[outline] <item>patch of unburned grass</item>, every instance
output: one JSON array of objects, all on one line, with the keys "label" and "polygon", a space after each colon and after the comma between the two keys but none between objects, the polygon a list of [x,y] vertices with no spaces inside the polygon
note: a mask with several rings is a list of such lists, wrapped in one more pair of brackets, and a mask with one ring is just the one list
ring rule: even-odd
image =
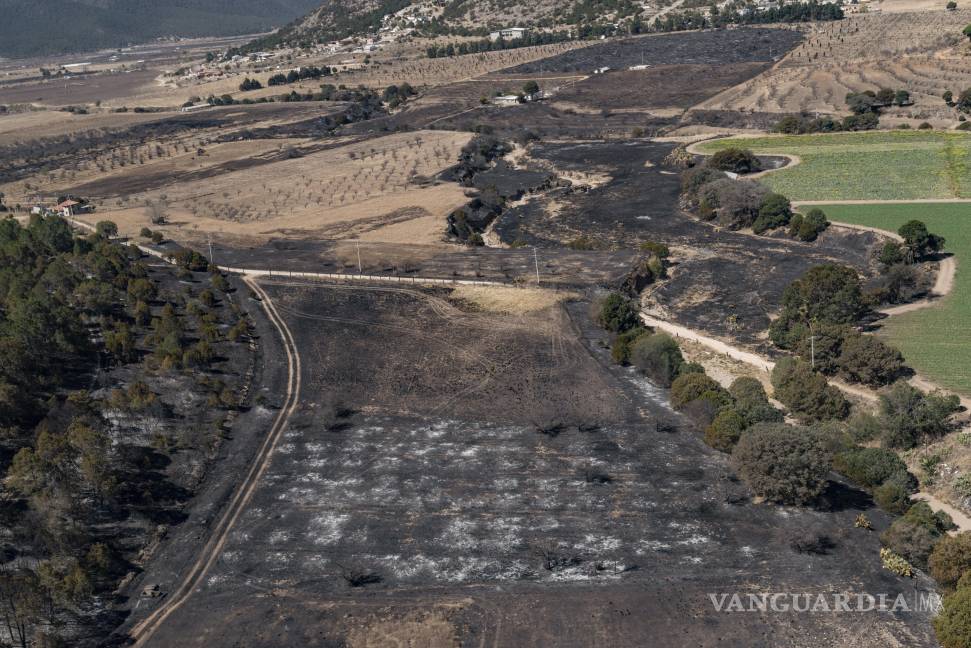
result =
[{"label": "patch of unburned grass", "polygon": [[946,238],[946,250],[954,254],[958,268],[952,292],[932,307],[893,316],[885,320],[880,335],[903,352],[908,363],[919,372],[944,387],[971,396],[971,204],[949,203],[925,204],[859,205],[824,205],[820,206],[831,220],[870,226],[895,231],[908,220],[917,219],[925,222],[930,231]]},{"label": "patch of unburned grass", "polygon": [[526,288],[491,286],[476,286],[460,285],[453,289],[452,297],[468,303],[483,311],[494,313],[511,314],[525,314],[543,310],[562,302],[578,298],[576,293],[533,288]]},{"label": "patch of unburned grass", "polygon": [[971,134],[934,131],[879,131],[872,132],[722,139],[702,145],[701,150],[708,153],[732,146],[747,148],[762,154],[791,154],[799,157],[802,163],[764,175],[761,181],[793,200],[902,200],[971,197],[971,176],[968,171],[971,154]]}]

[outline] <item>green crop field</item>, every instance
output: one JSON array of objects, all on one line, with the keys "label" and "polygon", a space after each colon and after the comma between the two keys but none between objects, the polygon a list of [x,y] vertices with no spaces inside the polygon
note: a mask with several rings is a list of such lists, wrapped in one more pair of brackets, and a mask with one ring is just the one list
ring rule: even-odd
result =
[{"label": "green crop field", "polygon": [[852,133],[721,139],[701,144],[700,151],[708,153],[732,146],[747,148],[761,154],[786,153],[798,156],[802,163],[764,175],[760,181],[793,200],[902,200],[956,198],[971,198],[971,134],[958,132],[921,131],[877,131]]},{"label": "green crop field", "polygon": [[826,205],[820,206],[831,220],[870,226],[896,231],[901,224],[915,218],[925,222],[929,230],[946,238],[946,250],[954,254],[958,268],[953,291],[934,306],[887,318],[880,334],[903,353],[909,365],[923,375],[944,387],[971,396],[971,204],[949,203],[883,205]]}]

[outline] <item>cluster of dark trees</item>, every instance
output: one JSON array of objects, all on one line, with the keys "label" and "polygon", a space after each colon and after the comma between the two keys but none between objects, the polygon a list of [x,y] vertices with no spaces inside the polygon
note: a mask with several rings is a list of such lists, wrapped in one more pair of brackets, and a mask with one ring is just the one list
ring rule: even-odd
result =
[{"label": "cluster of dark trees", "polygon": [[[0,511],[5,530],[0,565],[1,644],[10,645],[95,645],[107,630],[99,601],[129,568],[133,539],[116,531],[124,520],[144,519],[151,528],[168,519],[181,503],[179,489],[152,468],[148,449],[119,433],[118,421],[127,416],[164,417],[166,409],[147,384],[155,373],[190,367],[203,373],[215,359],[214,346],[225,337],[216,308],[218,285],[230,289],[222,276],[212,275],[211,286],[191,298],[172,294],[139,259],[138,251],[110,240],[118,228],[105,220],[89,236],[77,237],[59,216],[33,216],[25,227],[12,218],[0,219],[0,471],[3,475]],[[104,392],[86,390],[96,372],[109,384]],[[126,376],[124,383],[111,384],[112,376]]]},{"label": "cluster of dark trees", "polygon": [[887,241],[877,254],[879,265],[879,274],[868,282],[866,288],[868,296],[875,302],[892,304],[908,302],[924,290],[924,282],[916,264],[929,259],[942,250],[945,244],[944,237],[930,233],[922,221],[912,220],[899,227],[898,234],[903,238],[903,242]]},{"label": "cluster of dark trees", "polygon": [[805,115],[797,116],[790,115],[782,118],[772,129],[776,132],[790,134],[824,133],[831,132],[872,130],[879,127],[879,115],[876,111],[850,115],[840,120],[829,116],[811,117]]},{"label": "cluster of dark trees", "polygon": [[263,86],[258,80],[247,77],[240,83],[239,90],[244,92],[249,91],[261,89]]},{"label": "cluster of dark trees", "polygon": [[267,82],[267,86],[274,86],[291,84],[304,80],[317,80],[326,76],[330,76],[334,73],[331,68],[327,66],[320,67],[314,66],[308,66],[294,70],[290,70],[287,74],[279,73],[274,75],[269,78]]},{"label": "cluster of dark trees", "polygon": [[750,150],[728,147],[710,156],[703,165],[688,168],[682,175],[682,207],[694,213],[703,220],[716,222],[722,226],[734,230],[750,227],[757,235],[787,226],[789,235],[806,242],[814,241],[830,224],[820,209],[812,209],[804,215],[793,212],[790,201],[783,195],[772,192],[761,183],[750,180],[729,178],[726,173],[744,174],[761,171],[761,163]]},{"label": "cluster of dark trees", "polygon": [[655,20],[646,31],[667,32],[723,27],[739,24],[767,24],[841,20],[845,15],[841,6],[835,3],[811,1],[807,3],[788,3],[765,10],[758,10],[752,5],[739,9],[732,7],[720,10],[713,6],[710,14],[696,11],[673,12]]},{"label": "cluster of dark trees", "polygon": [[484,52],[512,49],[562,42],[571,40],[573,35],[568,31],[544,31],[542,32],[527,32],[523,37],[515,39],[506,39],[500,38],[494,41],[488,38],[472,41],[464,41],[438,46],[430,46],[426,51],[427,58],[440,58]]}]

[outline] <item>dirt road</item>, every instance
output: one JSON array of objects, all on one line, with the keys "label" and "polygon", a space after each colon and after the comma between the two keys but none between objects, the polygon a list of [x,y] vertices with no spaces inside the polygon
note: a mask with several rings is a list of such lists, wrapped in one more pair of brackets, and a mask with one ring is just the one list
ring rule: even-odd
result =
[{"label": "dirt road", "polygon": [[209,570],[218,558],[234,524],[246,507],[267,467],[284,430],[297,405],[300,387],[300,358],[291,333],[264,291],[253,278],[244,277],[245,281],[262,301],[265,312],[282,337],[287,356],[288,381],[284,403],[245,478],[239,485],[230,502],[213,528],[213,532],[199,557],[191,567],[178,588],[163,600],[162,604],[146,618],[132,628],[130,635],[135,641],[135,646],[145,646],[167,618],[187,601],[195,590],[204,580]]},{"label": "dirt road", "polygon": [[971,531],[971,517],[959,510],[928,493],[920,492],[912,496],[913,501],[914,500],[927,502],[934,511],[943,511],[949,515],[957,527],[959,532],[967,531]]}]

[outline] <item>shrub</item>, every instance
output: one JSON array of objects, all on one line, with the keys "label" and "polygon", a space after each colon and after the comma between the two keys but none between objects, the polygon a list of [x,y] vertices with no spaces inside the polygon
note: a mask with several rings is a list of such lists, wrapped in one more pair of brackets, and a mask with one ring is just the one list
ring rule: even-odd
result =
[{"label": "shrub", "polygon": [[966,531],[955,535],[945,535],[935,546],[928,560],[929,570],[932,577],[945,589],[953,589],[963,575],[971,570],[971,532]]},{"label": "shrub", "polygon": [[824,377],[812,371],[807,363],[793,358],[785,358],[777,363],[772,373],[772,382],[776,398],[780,401],[795,415],[804,421],[821,421],[845,418],[849,411],[849,404],[838,389],[829,385]]},{"label": "shrub", "polygon": [[753,154],[751,150],[734,147],[730,147],[718,151],[709,158],[707,163],[709,167],[722,171],[727,171],[742,174],[760,171],[762,167],[757,157]]},{"label": "shrub", "polygon": [[650,330],[637,326],[626,331],[616,336],[611,346],[611,355],[614,362],[625,365],[630,362],[630,353],[632,344],[641,336],[650,335]]},{"label": "shrub", "polygon": [[630,356],[632,363],[658,384],[665,387],[669,387],[678,375],[684,360],[679,347],[675,340],[665,333],[657,333],[652,335],[640,337],[631,347]]},{"label": "shrub", "polygon": [[598,318],[600,325],[609,331],[620,333],[638,326],[639,320],[636,309],[630,300],[623,295],[615,292],[610,294],[603,300]]},{"label": "shrub", "polygon": [[923,123],[919,124],[917,128],[920,130],[932,130],[933,126],[927,122],[921,122]]},{"label": "shrub", "polygon": [[768,230],[787,225],[792,215],[791,203],[785,196],[775,193],[770,193],[765,196],[759,209],[758,215],[752,225],[754,233],[761,234]]},{"label": "shrub", "polygon": [[707,166],[690,168],[682,174],[681,185],[681,189],[683,194],[693,200],[697,198],[699,190],[704,186],[715,181],[726,177],[724,173]]},{"label": "shrub", "polygon": [[730,453],[738,441],[743,431],[747,426],[746,419],[734,409],[730,408],[720,412],[705,430],[704,439],[709,446],[723,452]]},{"label": "shrub", "polygon": [[955,593],[944,598],[942,611],[932,621],[937,639],[943,648],[971,648],[971,588],[967,589],[960,589]]},{"label": "shrub", "polygon": [[106,220],[96,223],[96,235],[101,238],[110,238],[118,235],[118,231],[117,223],[116,225],[113,221]]},{"label": "shrub", "polygon": [[919,260],[925,258],[931,253],[938,252],[944,248],[946,240],[943,237],[930,233],[924,223],[918,220],[910,220],[898,229],[898,234],[904,238],[905,245],[911,250],[914,258]]},{"label": "shrub", "polygon": [[753,425],[760,422],[782,422],[784,418],[783,413],[771,405],[760,381],[751,377],[739,377],[729,386],[729,392],[735,401],[734,409],[744,418],[747,426]]},{"label": "shrub", "polygon": [[[764,199],[768,193],[768,189],[755,181],[722,179],[710,183],[701,188],[698,195],[701,199],[701,207],[708,206],[712,208],[719,224],[733,230],[752,225],[758,214]],[[699,216],[706,217],[700,212]]]},{"label": "shrub", "polygon": [[821,232],[825,230],[829,225],[829,223],[824,212],[818,208],[813,208],[798,220],[790,219],[790,234],[795,236],[805,242],[811,242],[815,240]]},{"label": "shrub", "polygon": [[798,341],[808,338],[810,322],[829,325],[853,325],[871,310],[864,297],[859,276],[854,268],[833,264],[824,264],[810,268],[804,275],[787,285],[782,298],[782,314],[770,325],[770,337],[777,346],[791,350]]},{"label": "shrub", "polygon": [[877,258],[880,263],[887,266],[903,263],[905,259],[901,246],[897,243],[892,241],[887,241],[881,249]]},{"label": "shrub", "polygon": [[907,466],[893,451],[881,448],[854,448],[838,454],[833,458],[833,465],[836,470],[857,484],[867,489],[871,489],[881,484],[897,473],[907,471]]},{"label": "shrub", "polygon": [[859,443],[863,443],[871,441],[878,437],[882,430],[882,426],[878,418],[871,414],[864,412],[858,412],[848,419],[847,424],[847,433],[854,442]]},{"label": "shrub", "polygon": [[904,368],[904,360],[900,352],[872,336],[855,333],[844,338],[841,348],[841,353],[837,361],[841,374],[851,381],[858,382],[873,386],[882,386],[893,382],[900,374]]},{"label": "shrub", "polygon": [[899,471],[882,484],[876,487],[873,492],[873,498],[879,507],[890,513],[898,515],[905,513],[910,506],[911,496],[916,490],[916,482],[909,473]]},{"label": "shrub", "polygon": [[895,448],[912,448],[920,441],[941,436],[950,429],[950,416],[960,408],[960,401],[956,395],[947,396],[935,393],[927,394],[903,381],[898,381],[880,395],[880,420],[885,429],[881,439],[884,446]]},{"label": "shrub", "polygon": [[717,393],[724,390],[718,383],[703,373],[690,373],[680,376],[674,380],[671,386],[671,404],[676,409],[682,409],[689,403],[700,398],[707,393]]},{"label": "shrub", "polygon": [[788,504],[805,504],[815,499],[824,490],[829,463],[819,442],[800,429],[783,424],[762,423],[754,426],[744,433],[732,452],[733,461],[741,477],[756,494],[770,501]]},{"label": "shrub", "polygon": [[701,364],[694,362],[686,362],[681,365],[679,372],[679,376],[681,376],[693,373],[701,374],[705,374],[705,369]]}]

